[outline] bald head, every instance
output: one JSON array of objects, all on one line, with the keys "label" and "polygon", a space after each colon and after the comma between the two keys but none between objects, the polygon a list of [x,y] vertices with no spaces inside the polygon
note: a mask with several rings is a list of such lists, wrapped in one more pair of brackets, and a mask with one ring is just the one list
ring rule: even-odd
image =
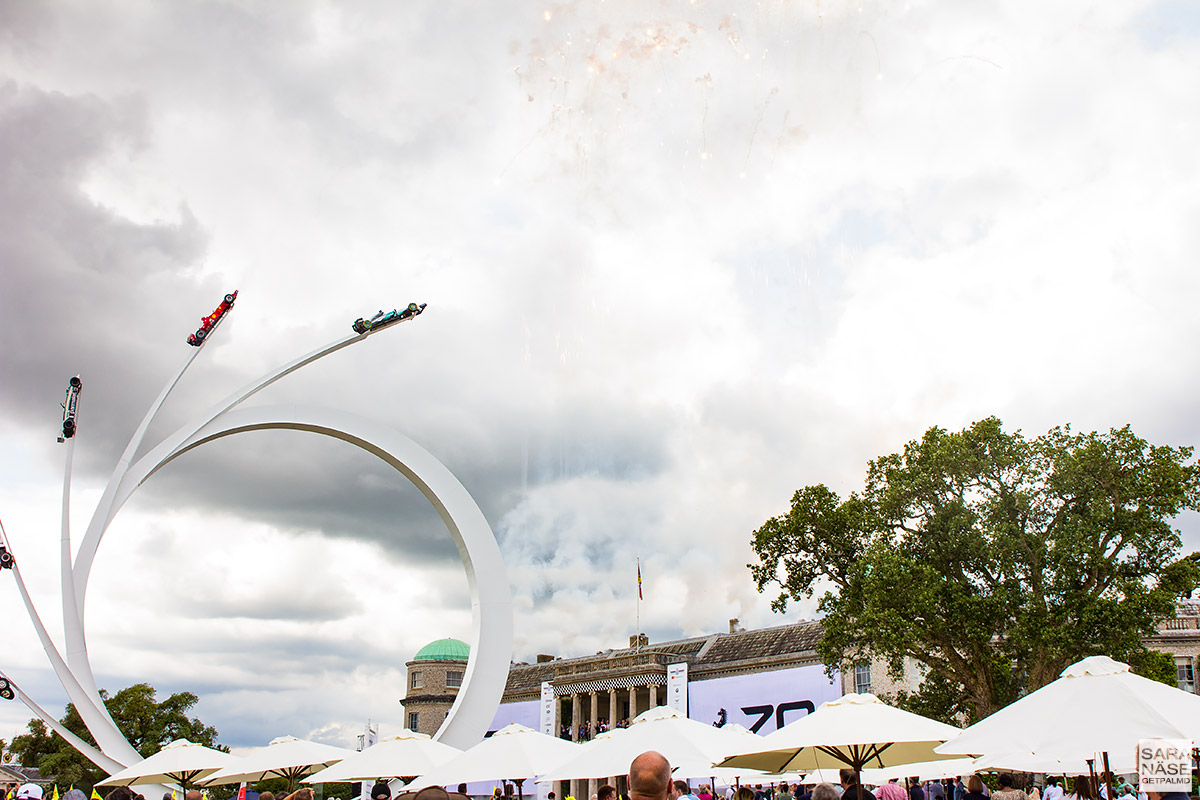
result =
[{"label": "bald head", "polygon": [[671,780],[670,766],[666,758],[656,751],[647,751],[636,757],[631,763],[628,778],[631,800],[664,800],[667,796]]},{"label": "bald head", "polygon": [[185,794],[185,800],[202,800],[202,793],[198,790],[188,790]]}]

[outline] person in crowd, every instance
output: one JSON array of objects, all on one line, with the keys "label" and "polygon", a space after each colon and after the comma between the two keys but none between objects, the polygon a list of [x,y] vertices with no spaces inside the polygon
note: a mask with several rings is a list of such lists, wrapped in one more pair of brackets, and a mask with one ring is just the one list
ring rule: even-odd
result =
[{"label": "person in crowd", "polygon": [[43,800],[43,792],[42,787],[32,783],[27,783],[20,786],[15,793],[16,800]]},{"label": "person in crowd", "polygon": [[984,793],[984,785],[981,778],[977,774],[973,774],[968,779],[966,786],[966,791],[962,800],[986,800],[986,796]]},{"label": "person in crowd", "polygon": [[389,785],[384,782],[377,782],[372,786],[370,794],[371,800],[391,800],[391,790]]},{"label": "person in crowd", "polygon": [[999,789],[991,794],[994,800],[1029,800],[1028,795],[1024,791],[1014,788],[1014,781],[1012,773],[1001,773],[998,777],[997,781]]},{"label": "person in crowd", "polygon": [[741,786],[736,791],[733,800],[754,800],[755,793],[749,786]]},{"label": "person in crowd", "polygon": [[617,800],[617,793],[615,787],[609,784],[604,784],[599,787],[597,794],[597,800]]},{"label": "person in crowd", "polygon": [[954,782],[952,796],[953,800],[962,800],[967,791],[966,786],[961,776],[957,776]]},{"label": "person in crowd", "polygon": [[878,787],[875,793],[878,800],[908,800],[908,795],[904,787],[900,786],[896,781],[891,781]]},{"label": "person in crowd", "polygon": [[786,782],[781,782],[775,794],[775,800],[793,800],[793,794],[790,787]]},{"label": "person in crowd", "polygon": [[682,780],[676,780],[673,782],[676,793],[676,797],[682,800],[698,800],[697,796],[691,792],[689,784]]},{"label": "person in crowd", "polygon": [[909,794],[910,800],[926,800],[925,793],[921,786],[919,776],[913,776],[908,778]]},{"label": "person in crowd", "polygon": [[1064,790],[1059,784],[1059,779],[1056,777],[1048,777],[1046,783],[1046,787],[1043,793],[1043,800],[1062,800],[1065,794]]},{"label": "person in crowd", "polygon": [[927,800],[945,800],[945,795],[944,788],[941,782],[937,780],[934,780],[929,782],[926,788],[926,794]]},{"label": "person in crowd", "polygon": [[81,790],[73,788],[62,794],[62,800],[87,800],[87,795]]},{"label": "person in crowd", "polygon": [[838,787],[831,783],[820,783],[815,786],[812,793],[812,800],[840,800],[841,795]]},{"label": "person in crowd", "polygon": [[[839,776],[843,792],[841,796],[842,800],[876,800],[875,796],[860,784],[855,770],[848,768],[841,768],[839,772]],[[814,790],[814,800],[816,800],[816,790]]]},{"label": "person in crowd", "polygon": [[670,766],[666,758],[656,751],[646,751],[635,758],[631,763],[628,776],[629,793],[631,800],[666,800],[671,783]]},{"label": "person in crowd", "polygon": [[259,800],[275,800],[274,792],[267,791],[259,794]]},{"label": "person in crowd", "polygon": [[710,788],[707,784],[701,784],[699,790],[696,794],[698,800],[713,800],[713,795]]},{"label": "person in crowd", "polygon": [[1080,775],[1072,778],[1072,792],[1066,796],[1067,800],[1099,800],[1097,793],[1094,790],[1090,778],[1085,775]]}]

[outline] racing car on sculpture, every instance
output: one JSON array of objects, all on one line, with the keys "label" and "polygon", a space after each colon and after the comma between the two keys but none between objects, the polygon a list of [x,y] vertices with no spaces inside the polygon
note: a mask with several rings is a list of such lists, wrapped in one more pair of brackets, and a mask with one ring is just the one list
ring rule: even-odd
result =
[{"label": "racing car on sculpture", "polygon": [[356,333],[363,334],[371,330],[375,330],[416,316],[422,313],[427,304],[411,303],[402,311],[393,310],[389,312],[380,311],[369,320],[359,318],[353,323],[352,328]]},{"label": "racing car on sculpture", "polygon": [[82,386],[81,378],[77,375],[70,378],[66,393],[66,399],[62,405],[64,410],[62,428],[62,439],[72,438],[76,431],[76,416],[79,396]]},{"label": "racing car on sculpture", "polygon": [[195,333],[188,336],[187,343],[193,346],[199,347],[217,323],[232,307],[239,291],[235,291],[225,295],[222,301],[211,314],[202,318],[200,327]]}]

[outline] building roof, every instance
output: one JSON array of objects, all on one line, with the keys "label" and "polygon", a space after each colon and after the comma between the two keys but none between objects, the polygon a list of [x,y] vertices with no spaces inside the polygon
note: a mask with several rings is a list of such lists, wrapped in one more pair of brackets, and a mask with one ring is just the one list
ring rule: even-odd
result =
[{"label": "building roof", "polygon": [[414,657],[413,661],[467,661],[469,656],[469,647],[465,642],[452,638],[443,638],[430,643],[420,649]]},{"label": "building roof", "polygon": [[703,679],[704,674],[719,673],[742,664],[754,663],[758,670],[794,666],[797,660],[809,661],[816,659],[815,648],[822,635],[820,622],[806,621],[758,630],[723,633],[627,648],[614,649],[587,656],[555,659],[535,664],[515,664],[510,668],[505,690],[505,696],[527,695],[540,690],[542,682],[574,683],[588,676],[610,675],[631,670],[643,672],[654,662],[653,668],[664,672],[668,663],[687,662],[693,679]]}]

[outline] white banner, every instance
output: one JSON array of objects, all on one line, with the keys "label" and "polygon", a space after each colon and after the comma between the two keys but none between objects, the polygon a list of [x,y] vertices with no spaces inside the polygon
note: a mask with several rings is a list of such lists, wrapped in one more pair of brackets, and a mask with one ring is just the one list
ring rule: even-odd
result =
[{"label": "white banner", "polygon": [[669,664],[667,668],[667,703],[668,707],[678,712],[684,717],[688,717],[688,663]]},{"label": "white banner", "polygon": [[532,700],[523,702],[502,704],[498,707],[488,731],[488,735],[512,723],[517,723],[535,730],[541,730],[541,721],[542,703],[538,700]]},{"label": "white banner", "polygon": [[1190,793],[1191,787],[1191,763],[1192,741],[1184,739],[1140,739],[1138,745],[1137,756],[1140,791],[1165,793],[1176,792]]},{"label": "white banner", "polygon": [[540,731],[545,734],[552,736],[558,736],[559,732],[555,728],[555,716],[554,712],[556,699],[554,693],[553,688],[550,682],[547,681],[542,683],[541,690],[541,718]]},{"label": "white banner", "polygon": [[756,733],[765,735],[813,711],[823,703],[841,697],[840,678],[836,673],[832,680],[826,676],[822,664],[700,681],[692,680],[688,684],[690,718],[715,725],[738,723]]}]

